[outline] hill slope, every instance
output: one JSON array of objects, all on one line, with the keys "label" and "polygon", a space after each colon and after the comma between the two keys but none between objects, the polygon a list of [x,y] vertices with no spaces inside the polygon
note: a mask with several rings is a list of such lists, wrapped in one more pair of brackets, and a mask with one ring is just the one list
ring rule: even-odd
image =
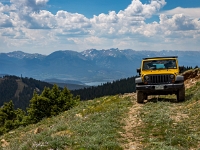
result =
[{"label": "hill slope", "polygon": [[53,85],[46,82],[39,81],[32,78],[22,78],[15,76],[8,76],[8,75],[1,78],[0,79],[0,106],[1,106],[5,103],[3,102],[8,102],[11,100],[13,101],[15,108],[20,108],[25,110],[26,108],[29,104],[29,102],[33,95],[33,91],[35,90],[39,93],[41,93],[43,91],[44,87],[50,87],[50,89]]},{"label": "hill slope", "polygon": [[[196,79],[195,83],[186,90],[186,101],[182,103],[176,103],[175,96],[151,97],[146,104],[137,104],[135,98],[135,93],[123,94],[125,95],[108,96],[88,101],[81,102],[80,105],[55,117],[43,119],[42,121],[37,124],[31,125],[14,130],[0,137],[1,141],[1,146],[5,149],[28,149],[98,149],[128,149],[136,150],[145,149],[162,149],[166,150],[185,149],[198,149],[200,145],[200,117],[199,113],[200,109],[200,83],[198,80],[199,73],[196,74],[198,75],[191,80]],[[185,82],[189,82],[190,79]]]},{"label": "hill slope", "polygon": [[79,106],[61,114],[58,116],[50,118],[46,118],[37,124],[26,126],[28,127],[20,127],[19,129],[11,131],[11,132],[0,137],[1,141],[3,138],[2,146],[5,149],[14,149],[12,150],[21,149],[79,149],[120,149],[120,144],[118,143],[118,139],[121,135],[117,132],[121,130],[121,121],[123,114],[128,110],[128,106],[132,103],[130,98],[125,99],[119,96],[107,96],[109,97],[104,97],[90,101],[82,102]]}]

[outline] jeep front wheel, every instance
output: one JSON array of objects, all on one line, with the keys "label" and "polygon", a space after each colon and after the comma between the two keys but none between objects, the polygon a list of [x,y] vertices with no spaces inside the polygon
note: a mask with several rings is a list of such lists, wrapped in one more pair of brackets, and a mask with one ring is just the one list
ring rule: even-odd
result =
[{"label": "jeep front wheel", "polygon": [[177,94],[177,101],[179,102],[183,102],[185,99],[185,87],[184,87],[180,89],[179,90]]},{"label": "jeep front wheel", "polygon": [[137,102],[139,103],[143,103],[144,99],[144,95],[142,91],[137,91]]}]

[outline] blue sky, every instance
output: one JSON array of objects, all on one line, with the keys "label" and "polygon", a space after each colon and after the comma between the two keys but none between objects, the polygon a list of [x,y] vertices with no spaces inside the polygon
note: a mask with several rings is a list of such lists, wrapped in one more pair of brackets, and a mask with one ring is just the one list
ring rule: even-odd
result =
[{"label": "blue sky", "polygon": [[34,53],[49,54],[57,50],[68,50],[81,51],[94,48],[99,49],[119,48],[120,49],[147,50],[200,50],[200,0],[0,0],[0,52],[9,52],[19,50],[30,53]]},{"label": "blue sky", "polygon": [[[112,10],[118,12],[121,10],[123,10],[128,7],[127,6],[131,4],[132,0],[52,0],[54,1],[49,1],[48,4],[51,5],[48,9],[49,10],[54,13],[55,13],[60,10],[65,10],[74,13],[78,12],[76,13],[85,14],[83,15],[87,17],[92,19],[93,15],[98,15],[101,13],[107,13]],[[190,7],[192,8],[199,7],[200,9],[200,0],[167,0],[166,2],[167,4],[161,9],[164,10],[168,10],[173,9],[177,7],[181,7],[186,8]],[[148,0],[140,0],[142,3],[147,4],[151,1]]]},{"label": "blue sky", "polygon": [[[112,10],[116,11],[117,12],[126,8],[132,1],[133,0],[114,0],[116,1],[110,0],[57,0],[59,1],[53,0],[55,1],[49,1],[50,6],[51,5],[48,9],[54,13],[55,13],[60,10],[65,10],[74,13],[78,13],[82,14],[88,18],[92,18],[94,14],[95,15],[98,15],[102,13],[107,13]],[[62,3],[62,5],[59,4]]]}]

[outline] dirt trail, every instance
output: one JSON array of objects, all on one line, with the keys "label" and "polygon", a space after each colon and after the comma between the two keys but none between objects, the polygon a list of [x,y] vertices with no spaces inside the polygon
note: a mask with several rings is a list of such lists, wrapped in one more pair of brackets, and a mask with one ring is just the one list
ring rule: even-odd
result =
[{"label": "dirt trail", "polygon": [[140,119],[139,114],[139,110],[142,108],[143,104],[138,104],[136,101],[136,93],[132,93],[124,95],[124,97],[127,96],[132,98],[132,102],[133,104],[130,109],[130,110],[127,114],[127,116],[123,121],[124,124],[125,122],[124,131],[125,129],[124,133],[121,133],[122,136],[125,144],[122,146],[124,150],[140,150],[142,146],[141,142],[140,144],[140,139],[137,139],[137,136],[134,135],[132,131],[138,127],[136,126],[140,126],[142,122]]}]

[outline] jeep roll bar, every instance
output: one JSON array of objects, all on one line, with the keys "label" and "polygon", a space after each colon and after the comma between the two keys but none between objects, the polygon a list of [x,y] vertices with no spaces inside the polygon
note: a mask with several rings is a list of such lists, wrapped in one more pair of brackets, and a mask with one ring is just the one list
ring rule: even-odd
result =
[{"label": "jeep roll bar", "polygon": [[168,56],[164,57],[153,57],[143,58],[143,60],[150,59],[165,58],[178,58],[178,56]]}]

